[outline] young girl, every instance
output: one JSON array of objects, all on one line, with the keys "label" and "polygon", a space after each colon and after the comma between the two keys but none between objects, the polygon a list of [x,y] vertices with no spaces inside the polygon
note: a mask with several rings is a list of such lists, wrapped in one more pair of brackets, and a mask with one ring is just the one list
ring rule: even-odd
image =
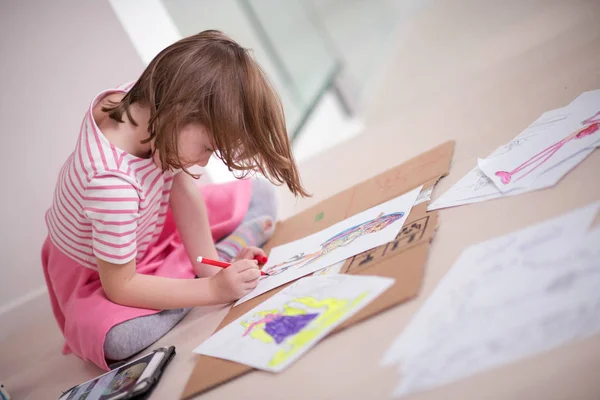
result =
[{"label": "young girl", "polygon": [[[265,254],[258,248],[271,236],[275,212],[273,192],[270,185],[258,180],[242,180],[227,184],[198,188],[188,168],[196,165],[205,166],[213,153],[232,170],[245,172],[258,171],[275,184],[286,184],[295,195],[305,195],[289,145],[281,103],[260,68],[243,48],[219,31],[206,31],[171,45],[156,56],[133,86],[101,92],[92,102],[84,118],[76,147],[60,172],[52,205],[46,217],[49,234],[42,250],[43,267],[54,314],[66,340],[64,349],[107,370],[107,360],[125,359],[147,347],[171,329],[191,307],[227,303],[242,297],[256,286],[260,272],[254,257]],[[223,269],[193,263],[199,255],[233,262],[229,268]]]}]

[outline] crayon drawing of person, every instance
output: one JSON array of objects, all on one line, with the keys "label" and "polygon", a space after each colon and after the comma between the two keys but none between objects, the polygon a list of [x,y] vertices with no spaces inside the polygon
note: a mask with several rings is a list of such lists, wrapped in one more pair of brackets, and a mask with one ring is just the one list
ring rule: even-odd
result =
[{"label": "crayon drawing of person", "polygon": [[396,212],[384,215],[383,211],[375,218],[355,226],[349,228],[333,236],[321,244],[319,250],[308,254],[302,253],[294,256],[282,263],[267,268],[265,271],[270,276],[274,276],[284,272],[292,267],[300,268],[304,267],[316,261],[326,255],[339,248],[350,244],[360,237],[380,231],[384,229],[404,216],[404,212]]},{"label": "crayon drawing of person", "polygon": [[510,171],[498,171],[494,174],[499,177],[502,184],[506,185],[519,180],[530,174],[542,166],[558,152],[564,145],[573,140],[575,140],[595,134],[600,130],[600,111],[589,118],[581,122],[582,127],[568,135],[562,139],[533,156],[515,168]]},{"label": "crayon drawing of person", "polygon": [[313,297],[299,297],[283,305],[283,310],[276,309],[260,311],[240,323],[245,329],[242,336],[247,336],[267,344],[274,344],[279,347],[269,362],[269,366],[274,367],[285,362],[300,350],[311,343],[325,330],[337,322],[355,308],[369,293],[365,292],[352,299],[324,298],[320,300]]}]

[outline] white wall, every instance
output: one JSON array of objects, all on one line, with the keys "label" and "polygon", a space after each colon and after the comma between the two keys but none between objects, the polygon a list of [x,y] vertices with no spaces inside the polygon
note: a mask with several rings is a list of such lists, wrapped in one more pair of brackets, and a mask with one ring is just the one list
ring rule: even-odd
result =
[{"label": "white wall", "polygon": [[[147,64],[162,49],[180,38],[190,36],[207,29],[217,29],[223,31],[243,46],[249,48],[279,92],[286,111],[286,120],[290,129],[297,126],[302,116],[301,111],[291,98],[284,79],[279,75],[278,71],[238,0],[147,0],[109,0],[110,3],[142,60]],[[215,156],[204,170],[204,176],[214,182],[225,182],[235,180],[234,176]]]},{"label": "white wall", "polygon": [[0,7],[0,166],[3,176],[0,210],[1,215],[0,248],[1,261],[0,274],[0,316],[42,290],[45,285],[40,260],[40,249],[47,233],[43,215],[51,202],[54,185],[59,169],[74,147],[82,117],[91,99],[101,90],[136,78],[141,73],[143,65],[107,0],[3,0]]}]

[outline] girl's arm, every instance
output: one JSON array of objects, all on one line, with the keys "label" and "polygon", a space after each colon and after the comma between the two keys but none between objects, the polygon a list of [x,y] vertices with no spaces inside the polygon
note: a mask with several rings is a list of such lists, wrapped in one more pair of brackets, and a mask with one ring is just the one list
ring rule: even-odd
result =
[{"label": "girl's arm", "polygon": [[210,278],[192,279],[177,279],[154,276],[137,273],[135,259],[123,265],[112,264],[97,258],[101,283],[108,298],[115,303],[132,307],[154,309],[171,309],[227,303],[240,298],[253,289],[257,284],[260,273],[256,263],[250,260],[243,260],[233,263],[230,267],[223,269],[216,275]]},{"label": "girl's arm", "polygon": [[218,259],[218,255],[214,245],[212,236],[210,229],[207,212],[204,201],[194,179],[186,173],[178,173],[174,178],[173,184],[171,189],[170,204],[175,222],[188,256],[193,265],[197,276],[212,276],[219,272],[219,268],[206,265],[198,265],[195,261],[198,256],[201,256],[214,259]]}]

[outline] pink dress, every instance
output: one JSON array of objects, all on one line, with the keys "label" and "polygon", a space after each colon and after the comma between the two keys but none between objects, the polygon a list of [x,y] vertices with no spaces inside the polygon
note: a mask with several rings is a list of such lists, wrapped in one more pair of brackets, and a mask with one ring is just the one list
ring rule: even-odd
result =
[{"label": "pink dress", "polygon": [[[195,278],[192,265],[179,238],[169,207],[170,192],[174,173],[169,171],[163,173],[151,160],[135,157],[113,146],[99,130],[92,116],[92,110],[96,103],[108,93],[128,90],[124,88],[103,92],[96,96],[84,118],[76,148],[61,170],[56,187],[52,205],[45,216],[49,233],[42,249],[42,264],[54,315],[65,338],[64,354],[72,352],[83,359],[91,361],[103,369],[108,369],[104,355],[104,337],[113,326],[130,319],[156,313],[160,310],[141,309],[119,305],[108,300],[101,285],[95,259],[99,258],[115,264],[124,264],[135,258],[138,273],[174,278],[189,279]],[[220,185],[210,185],[199,188],[206,203],[213,240],[217,241],[232,232],[244,218],[250,202],[251,182],[242,180]]]}]

